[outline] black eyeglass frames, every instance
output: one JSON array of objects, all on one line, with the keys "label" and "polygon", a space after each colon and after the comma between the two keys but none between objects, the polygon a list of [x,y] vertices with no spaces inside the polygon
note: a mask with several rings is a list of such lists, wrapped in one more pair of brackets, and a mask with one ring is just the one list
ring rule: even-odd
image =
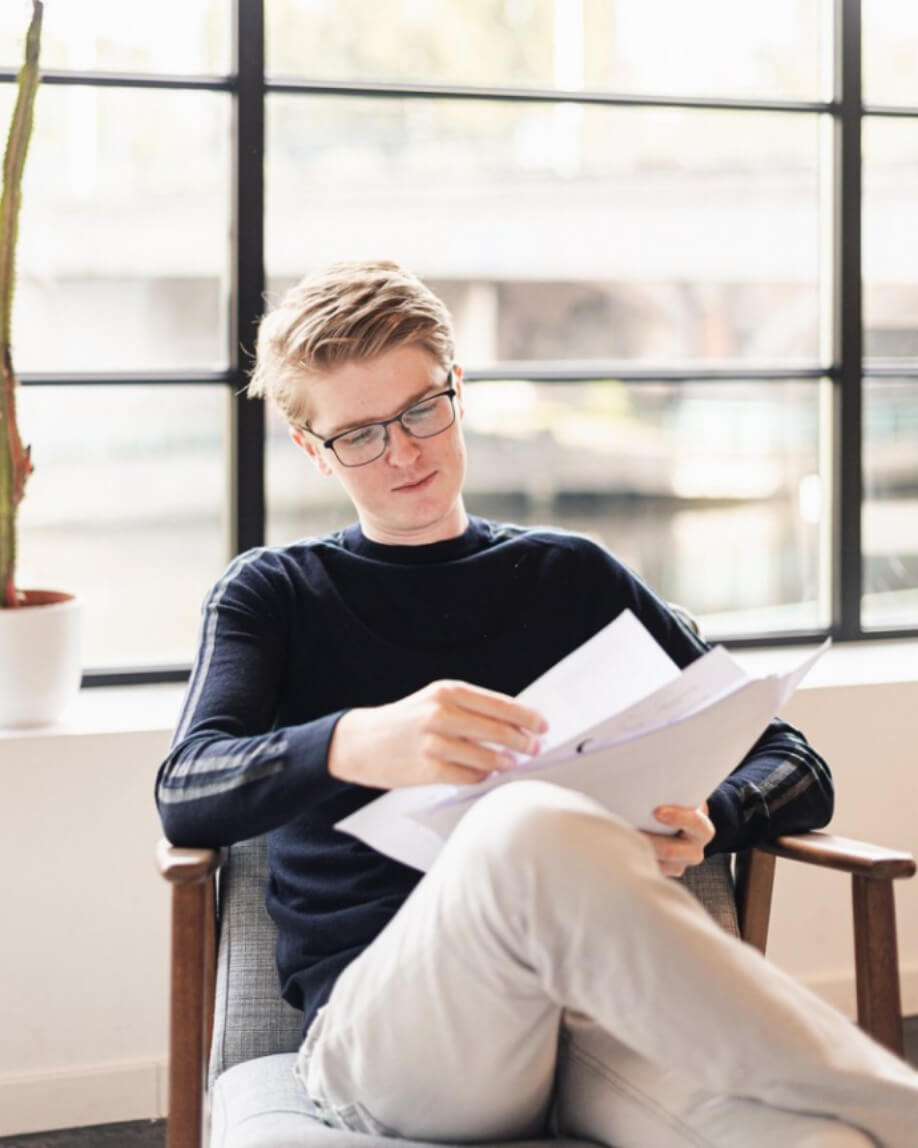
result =
[{"label": "black eyeglass frames", "polygon": [[[416,401],[391,418],[361,425],[342,432],[322,441],[322,446],[332,451],[343,466],[354,467],[365,465],[381,457],[387,449],[389,438],[388,427],[397,422],[408,435],[421,439],[433,437],[447,430],[455,421],[455,389],[450,384],[445,389]],[[452,382],[452,370],[446,380],[448,384]],[[306,430],[317,437],[312,429],[305,425]]]}]

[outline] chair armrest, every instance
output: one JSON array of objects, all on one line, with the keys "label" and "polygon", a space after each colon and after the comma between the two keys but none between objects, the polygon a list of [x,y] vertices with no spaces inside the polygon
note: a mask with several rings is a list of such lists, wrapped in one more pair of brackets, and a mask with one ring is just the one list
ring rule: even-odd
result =
[{"label": "chair armrest", "polygon": [[779,857],[845,872],[851,875],[858,1023],[873,1038],[899,1056],[904,1055],[893,880],[914,876],[917,866],[912,854],[818,831],[779,837],[773,842],[761,844],[737,861],[740,878],[737,887],[742,937],[765,953],[775,859]]},{"label": "chair armrest", "polygon": [[843,871],[856,876],[877,880],[887,880],[912,877],[916,871],[915,858],[909,853],[822,832],[815,831],[796,835],[782,836],[772,843],[765,843],[755,846],[758,850],[779,857]]},{"label": "chair armrest", "polygon": [[170,996],[169,1109],[167,1127],[167,1148],[201,1148],[203,1140],[205,1060],[211,1042],[216,955],[215,876],[224,858],[223,850],[178,848],[162,838],[156,845],[156,863],[161,875],[171,884],[172,918]]},{"label": "chair armrest", "polygon": [[169,882],[175,884],[195,884],[205,880],[218,870],[223,860],[223,851],[204,848],[182,848],[174,846],[164,838],[158,841],[156,848],[156,861],[160,874]]}]

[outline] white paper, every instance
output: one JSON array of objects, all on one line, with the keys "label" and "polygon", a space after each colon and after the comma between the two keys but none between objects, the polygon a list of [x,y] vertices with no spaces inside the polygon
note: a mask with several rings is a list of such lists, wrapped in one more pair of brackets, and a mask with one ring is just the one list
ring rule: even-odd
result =
[{"label": "white paper", "polygon": [[826,638],[824,642],[806,659],[793,672],[783,675],[779,708],[783,706],[812,667],[830,647],[832,639]]},{"label": "white paper", "polygon": [[627,734],[649,728],[664,722],[677,720],[717,697],[727,693],[746,682],[749,678],[723,647],[718,645],[660,686],[633,703],[612,713],[590,727],[581,727],[577,734],[549,751],[520,762],[525,768],[536,769],[578,753],[591,752]]},{"label": "white paper", "polygon": [[[526,775],[577,790],[591,796],[637,828],[663,833],[673,832],[653,817],[653,809],[663,804],[698,807],[748,752],[774,713],[780,690],[777,678],[747,680],[744,685],[684,718],[635,732],[599,750],[558,761],[544,769],[527,771]],[[477,798],[460,795],[413,810],[410,816],[445,840]],[[512,784],[519,775],[501,774],[498,784]]]},{"label": "white paper", "polygon": [[524,778],[538,778],[588,794],[638,828],[664,834],[669,830],[653,817],[652,810],[662,804],[699,806],[738,764],[828,645],[829,639],[799,665],[784,674],[751,679],[722,647],[715,647],[681,672],[634,616],[627,611],[517,696],[549,719],[552,735],[542,740],[546,750],[534,757],[520,758],[516,769],[494,774],[478,785],[410,787],[391,791],[335,825],[382,852],[418,869],[427,870],[458,821],[487,791]]},{"label": "white paper", "polygon": [[413,815],[436,803],[446,789],[452,791],[460,787],[437,785],[427,785],[392,789],[354,813],[336,823],[335,828],[351,834],[381,852],[415,868],[425,871],[430,867],[443,845],[443,837],[415,819]]},{"label": "white paper", "polygon": [[556,664],[517,695],[517,700],[542,714],[549,721],[549,730],[542,740],[544,753],[575,738],[591,727],[680,676],[680,670],[630,610],[625,610],[612,622]]}]

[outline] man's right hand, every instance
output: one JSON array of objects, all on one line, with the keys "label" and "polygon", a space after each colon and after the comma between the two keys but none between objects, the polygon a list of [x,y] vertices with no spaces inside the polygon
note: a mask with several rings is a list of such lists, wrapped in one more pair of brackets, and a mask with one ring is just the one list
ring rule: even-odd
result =
[{"label": "man's right hand", "polygon": [[538,714],[507,695],[459,681],[440,680],[399,701],[378,707],[351,709],[338,722],[329,747],[328,768],[332,776],[361,785],[382,789],[433,783],[468,784],[481,781],[494,771],[507,769],[515,763],[511,751],[533,754],[539,750],[538,735],[547,731],[547,722]]}]

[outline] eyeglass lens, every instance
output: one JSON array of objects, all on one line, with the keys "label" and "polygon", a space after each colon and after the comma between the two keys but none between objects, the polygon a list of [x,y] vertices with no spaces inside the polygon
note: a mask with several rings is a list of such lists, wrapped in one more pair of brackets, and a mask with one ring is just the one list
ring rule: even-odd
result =
[{"label": "eyeglass lens", "polygon": [[[401,413],[396,419],[408,434],[417,438],[430,438],[444,431],[454,422],[454,412],[451,394],[442,394],[416,403]],[[347,466],[359,466],[373,461],[385,452],[388,438],[388,426],[382,423],[374,423],[354,430],[336,438],[331,445],[340,462]]]}]

